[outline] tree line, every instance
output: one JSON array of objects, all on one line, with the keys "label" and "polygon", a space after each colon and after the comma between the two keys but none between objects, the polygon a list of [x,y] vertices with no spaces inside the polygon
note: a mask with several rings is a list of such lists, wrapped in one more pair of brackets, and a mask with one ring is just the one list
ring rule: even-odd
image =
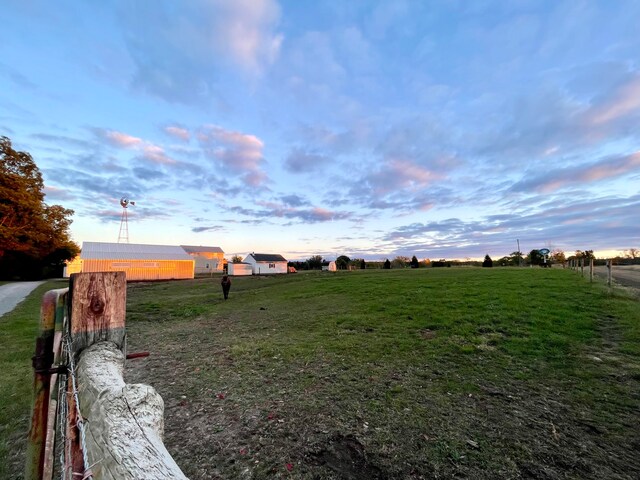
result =
[{"label": "tree line", "polygon": [[79,252],[79,246],[70,239],[69,227],[72,222],[71,218],[74,212],[59,205],[48,205],[44,200],[44,184],[41,172],[29,153],[15,150],[9,138],[1,135],[0,140],[0,278],[5,280],[24,279],[35,279],[61,276],[64,262],[75,257]]},{"label": "tree line", "polygon": [[[570,260],[583,258],[586,263],[594,258],[596,264],[604,264],[605,260],[597,260],[592,249],[576,250],[573,255],[567,256],[563,250],[555,249],[544,256],[538,249],[533,249],[526,256],[523,252],[515,251],[494,261],[487,253],[482,261],[468,260],[449,260],[445,259],[433,260],[428,259],[418,260],[415,255],[410,259],[405,256],[397,256],[393,260],[373,261],[360,258],[351,259],[345,255],[341,255],[335,259],[337,270],[362,269],[386,269],[438,267],[467,266],[487,267],[500,266],[550,266],[554,264],[564,264]],[[320,255],[314,255],[306,260],[288,262],[289,266],[293,266],[298,270],[319,270],[331,263]],[[624,251],[625,255],[613,258],[615,264],[640,264],[640,249],[632,248]]]}]

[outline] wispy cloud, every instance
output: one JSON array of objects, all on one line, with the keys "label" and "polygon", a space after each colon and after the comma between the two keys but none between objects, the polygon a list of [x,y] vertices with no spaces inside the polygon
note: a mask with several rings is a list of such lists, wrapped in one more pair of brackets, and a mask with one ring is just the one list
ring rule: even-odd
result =
[{"label": "wispy cloud", "polygon": [[[207,106],[212,100],[221,99],[217,92],[219,77],[230,64],[249,76],[261,75],[277,59],[284,36],[277,31],[281,12],[278,3],[272,0],[242,0],[231,2],[220,0],[195,0],[181,4],[178,9],[172,1],[158,1],[150,3],[137,2],[122,9],[121,18],[127,48],[134,66],[133,87],[172,102],[195,104]],[[139,22],[141,18],[145,19],[144,25]]]},{"label": "wispy cloud", "polygon": [[511,187],[512,191],[520,192],[535,191],[545,193],[553,192],[566,187],[579,185],[583,187],[587,183],[610,179],[634,172],[640,172],[640,151],[632,154],[605,157],[593,163],[558,169],[550,169],[541,174],[531,174]]},{"label": "wispy cloud", "polygon": [[328,164],[331,160],[326,156],[318,154],[307,152],[299,148],[295,148],[287,157],[285,161],[285,166],[291,173],[305,173],[322,170],[327,168]]},{"label": "wispy cloud", "polygon": [[99,137],[105,140],[110,144],[115,147],[122,148],[133,148],[138,146],[143,143],[142,139],[122,132],[97,128],[95,128],[94,133]]},{"label": "wispy cloud", "polygon": [[207,158],[211,159],[220,164],[222,168],[233,173],[240,175],[246,184],[254,186],[260,186],[267,182],[268,177],[262,168],[265,161],[263,154],[264,144],[259,138],[253,135],[228,130],[216,125],[207,125],[198,130],[197,137]]},{"label": "wispy cloud", "polygon": [[223,231],[226,229],[225,228],[221,226],[197,226],[199,227],[194,227],[190,230],[195,233],[210,232]]},{"label": "wispy cloud", "polygon": [[172,125],[164,127],[163,131],[169,135],[173,137],[177,138],[183,141],[187,142],[191,139],[191,134],[187,128],[175,125]]}]

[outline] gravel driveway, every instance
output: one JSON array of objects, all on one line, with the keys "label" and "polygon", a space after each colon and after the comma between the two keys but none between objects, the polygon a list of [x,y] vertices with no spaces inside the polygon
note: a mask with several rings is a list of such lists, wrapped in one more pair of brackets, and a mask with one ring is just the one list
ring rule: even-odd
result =
[{"label": "gravel driveway", "polygon": [[21,302],[26,296],[38,286],[45,282],[41,281],[36,281],[32,282],[20,282],[12,283],[0,286],[0,316],[4,315],[4,314],[13,310],[17,304]]}]

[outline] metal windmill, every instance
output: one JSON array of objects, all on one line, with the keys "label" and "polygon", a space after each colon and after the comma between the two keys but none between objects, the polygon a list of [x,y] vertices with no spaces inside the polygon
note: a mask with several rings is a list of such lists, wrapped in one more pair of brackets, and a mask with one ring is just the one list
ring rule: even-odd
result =
[{"label": "metal windmill", "polygon": [[123,196],[120,200],[120,204],[123,208],[121,219],[119,232],[118,239],[117,243],[129,243],[128,224],[128,218],[127,209],[129,205],[135,206],[135,202],[128,199]]}]

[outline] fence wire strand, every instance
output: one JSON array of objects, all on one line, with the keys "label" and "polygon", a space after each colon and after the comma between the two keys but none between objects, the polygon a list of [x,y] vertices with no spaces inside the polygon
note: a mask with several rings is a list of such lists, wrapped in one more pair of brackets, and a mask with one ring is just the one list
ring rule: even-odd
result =
[{"label": "fence wire strand", "polygon": [[59,429],[59,435],[60,455],[59,459],[60,463],[60,476],[61,480],[66,480],[65,464],[66,452],[66,432],[67,408],[67,390],[66,386],[67,382],[67,376],[61,373],[58,377],[58,409],[57,422]]},{"label": "fence wire strand", "polygon": [[84,471],[82,475],[82,480],[93,479],[93,475],[89,466],[88,453],[86,443],[85,422],[80,411],[80,406],[76,378],[76,367],[73,353],[71,350],[71,344],[68,332],[65,332],[63,340],[66,345],[67,358],[68,362],[68,373],[71,380],[72,396],[73,394],[77,419],[76,424],[79,433],[83,460],[83,465]]}]

